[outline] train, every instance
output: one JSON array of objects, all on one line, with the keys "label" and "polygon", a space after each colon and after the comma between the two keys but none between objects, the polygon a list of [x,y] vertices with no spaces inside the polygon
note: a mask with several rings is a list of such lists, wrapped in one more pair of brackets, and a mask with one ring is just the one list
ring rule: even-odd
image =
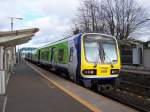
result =
[{"label": "train", "polygon": [[102,91],[103,90],[109,90],[115,87],[119,74],[121,68],[120,55],[117,39],[113,36],[108,35],[99,33],[80,33],[75,35],[74,35],[51,43],[36,49],[26,55],[25,58],[26,59],[36,64],[47,67],[48,68],[55,71],[59,71],[63,73],[69,78],[75,82],[81,84],[86,84],[90,86],[91,87],[95,87]]}]

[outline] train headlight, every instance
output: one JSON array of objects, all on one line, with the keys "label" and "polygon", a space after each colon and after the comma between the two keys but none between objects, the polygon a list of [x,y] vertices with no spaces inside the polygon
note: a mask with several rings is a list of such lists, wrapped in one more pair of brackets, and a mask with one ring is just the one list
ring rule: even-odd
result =
[{"label": "train headlight", "polygon": [[85,69],[81,72],[85,75],[96,75],[96,69]]},{"label": "train headlight", "polygon": [[119,69],[111,69],[111,73],[112,75],[119,74],[120,70],[119,72]]}]

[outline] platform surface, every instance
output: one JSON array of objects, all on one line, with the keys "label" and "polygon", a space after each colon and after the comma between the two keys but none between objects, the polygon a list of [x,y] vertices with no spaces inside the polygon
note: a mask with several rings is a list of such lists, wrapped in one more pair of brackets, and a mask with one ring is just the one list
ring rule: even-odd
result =
[{"label": "platform surface", "polygon": [[24,63],[22,63],[16,66],[16,68],[15,73],[11,75],[11,77],[8,86],[8,92],[7,90],[8,97],[6,105],[5,112],[92,112],[88,108],[84,106],[67,94],[62,91],[51,83],[48,82],[40,76],[39,77],[38,73],[33,70],[28,66]]}]

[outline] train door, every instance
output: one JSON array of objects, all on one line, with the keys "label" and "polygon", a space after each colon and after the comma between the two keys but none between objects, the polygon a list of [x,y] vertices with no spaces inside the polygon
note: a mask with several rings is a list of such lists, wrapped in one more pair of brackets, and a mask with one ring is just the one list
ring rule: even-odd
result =
[{"label": "train door", "polygon": [[38,63],[40,63],[40,57],[41,53],[40,55],[40,49],[38,52]]},{"label": "train door", "polygon": [[69,74],[71,79],[74,80],[76,79],[76,73],[77,61],[77,57],[75,47],[74,42],[69,42],[69,48],[68,46],[69,55],[68,64],[68,68]]},{"label": "train door", "polygon": [[55,55],[55,48],[54,46],[51,50],[51,54],[50,63],[53,68],[54,65],[54,61],[55,63],[54,59]]}]

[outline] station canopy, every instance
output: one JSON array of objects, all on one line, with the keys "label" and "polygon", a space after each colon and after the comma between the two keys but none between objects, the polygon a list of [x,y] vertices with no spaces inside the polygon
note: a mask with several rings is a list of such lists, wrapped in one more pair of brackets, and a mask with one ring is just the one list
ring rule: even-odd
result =
[{"label": "station canopy", "polygon": [[25,43],[32,39],[32,38],[35,34],[35,33],[39,31],[39,29],[37,28],[34,28],[30,29],[26,29],[20,30],[8,31],[4,31],[0,32],[0,46],[8,47],[12,47],[17,45]]}]

